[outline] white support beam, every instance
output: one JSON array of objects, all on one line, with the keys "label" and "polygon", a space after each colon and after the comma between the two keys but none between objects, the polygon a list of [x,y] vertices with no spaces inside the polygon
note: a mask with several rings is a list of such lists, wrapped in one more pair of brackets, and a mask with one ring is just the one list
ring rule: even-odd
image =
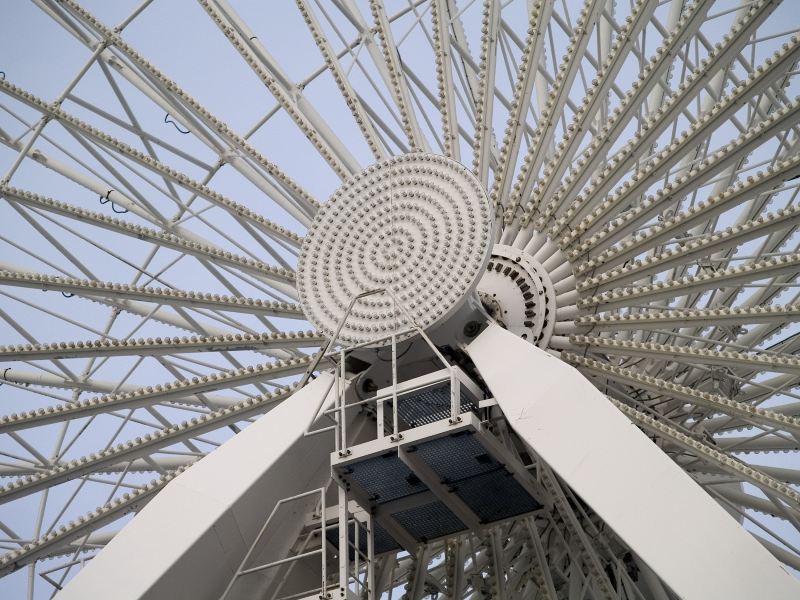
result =
[{"label": "white support beam", "polygon": [[607,398],[573,368],[493,323],[466,348],[515,432],[640,556],[677,595],[686,600],[706,600],[713,597],[748,600],[760,596],[777,600],[799,597],[800,584],[745,530],[709,496],[688,475],[621,414]]},{"label": "white support beam", "polygon": [[[168,485],[57,595],[58,600],[97,598],[160,600],[167,598],[192,598],[196,600],[218,600],[272,508],[280,500],[324,485],[330,474],[329,456],[331,441],[327,434],[311,436],[303,435],[316,418],[318,407],[332,401],[332,375],[323,374],[272,411],[268,418],[262,418],[187,470]],[[274,537],[270,543],[288,549],[295,540]],[[305,515],[289,515],[287,520],[304,519]]]}]

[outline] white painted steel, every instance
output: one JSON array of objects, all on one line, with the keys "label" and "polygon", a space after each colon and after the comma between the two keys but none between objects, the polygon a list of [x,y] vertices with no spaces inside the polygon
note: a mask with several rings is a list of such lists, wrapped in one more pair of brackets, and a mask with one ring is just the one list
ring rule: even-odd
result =
[{"label": "white painted steel", "polygon": [[[418,326],[431,329],[456,312],[477,285],[490,253],[492,224],[486,194],[477,179],[463,165],[443,156],[415,153],[392,158],[373,165],[345,182],[317,215],[305,239],[297,268],[298,291],[307,318],[325,335],[332,337],[354,296],[387,287],[407,310]],[[351,345],[385,338],[393,331],[410,326],[401,310],[387,294],[381,293],[358,299],[345,321],[337,339]]]},{"label": "white painted steel", "polygon": [[[181,3],[139,0],[130,12],[119,3],[33,0],[4,11],[0,24],[0,378],[0,576],[0,595],[47,599],[85,564],[106,564],[103,550],[127,514],[141,511],[184,470],[269,411],[257,426],[285,414],[275,408],[309,362],[307,343],[324,344],[324,315],[341,310],[341,298],[387,282],[451,360],[482,318],[475,287],[496,321],[579,371],[735,517],[785,566],[800,569],[798,313],[800,146],[800,23],[794,2],[775,0],[298,0],[294,3],[200,0],[200,11]],[[402,587],[415,600],[427,590],[458,597],[674,600],[660,580],[571,490],[534,459],[526,468],[545,485],[547,507],[535,516],[507,521],[488,537],[474,532],[412,553],[379,557],[373,563],[378,593]],[[402,358],[374,387],[417,375],[423,341],[402,340],[389,306],[373,298],[349,338],[385,334]],[[597,439],[583,410],[561,424],[571,453]],[[507,450],[520,446],[495,399],[483,399],[482,412]],[[358,218],[346,219],[329,198],[340,185],[347,190]],[[156,558],[174,546],[160,530],[139,544]],[[318,270],[294,273],[303,244],[319,254]],[[487,245],[470,227],[468,208],[493,223]],[[737,569],[736,577],[759,579],[764,570],[758,561]],[[499,361],[519,362],[513,343],[494,348]],[[481,251],[499,256],[494,272],[482,278]],[[278,463],[304,464],[294,445]],[[301,337],[286,332],[305,328],[306,316],[320,330]],[[365,250],[365,261],[347,266],[344,255]],[[286,536],[315,527],[299,517]],[[230,478],[245,464],[253,457],[230,460]],[[611,488],[618,472],[593,474]],[[456,182],[472,189],[465,199],[452,191]],[[324,290],[315,301],[302,293],[315,285]],[[514,378],[527,377],[534,365],[525,362]],[[379,403],[377,419],[396,413]],[[390,246],[399,239],[412,256]],[[394,178],[401,164],[414,172]]]},{"label": "white painted steel", "polygon": [[498,326],[492,324],[466,348],[515,432],[649,565],[662,580],[684,600],[751,600],[760,596],[776,600],[788,600],[800,597],[800,584],[766,550],[612,404],[595,386],[575,369]]},{"label": "white painted steel", "polygon": [[[145,599],[186,598],[216,600],[221,595],[272,508],[279,500],[323,485],[329,474],[330,433],[305,437],[304,432],[315,420],[315,410],[322,402],[326,406],[333,401],[332,376],[323,374],[221,447],[193,465],[168,485],[57,596],[58,600],[86,600],[90,598]],[[273,547],[288,550],[305,515],[296,513],[271,540]]]}]

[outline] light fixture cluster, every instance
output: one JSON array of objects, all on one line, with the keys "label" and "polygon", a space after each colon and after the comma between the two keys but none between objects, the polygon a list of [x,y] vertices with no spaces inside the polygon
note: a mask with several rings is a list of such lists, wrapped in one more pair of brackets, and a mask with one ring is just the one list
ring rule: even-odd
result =
[{"label": "light fixture cluster", "polygon": [[[345,182],[319,212],[304,242],[297,269],[297,284],[301,303],[308,319],[325,335],[332,336],[353,298],[358,294],[382,288],[390,289],[420,327],[430,328],[453,314],[474,289],[489,257],[492,225],[486,194],[479,182],[464,166],[449,158],[421,153],[398,156],[375,164]],[[378,340],[408,325],[401,311],[387,294],[382,293],[357,300],[340,333],[340,341],[356,344]]]}]

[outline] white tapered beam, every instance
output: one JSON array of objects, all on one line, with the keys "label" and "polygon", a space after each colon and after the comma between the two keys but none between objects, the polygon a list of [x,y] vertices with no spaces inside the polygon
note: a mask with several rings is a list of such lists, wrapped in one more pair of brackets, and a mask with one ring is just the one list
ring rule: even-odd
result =
[{"label": "white tapered beam", "polygon": [[622,415],[606,397],[573,368],[493,323],[466,348],[515,432],[633,549],[677,595],[685,600],[703,600],[714,597],[743,600],[758,597],[789,600],[800,595],[800,584],[746,531],[636,427]]},{"label": "white tapered beam", "polygon": [[74,553],[77,548],[68,546],[73,542],[79,542],[96,530],[132,512],[139,511],[159,492],[185,468],[182,467],[146,484],[135,492],[127,493],[79,518],[60,529],[51,532],[15,550],[0,556],[0,576],[6,575],[34,562],[52,555],[55,550],[62,549],[64,553]]},{"label": "white tapered beam", "polygon": [[[149,600],[179,598],[218,600],[270,512],[278,501],[323,485],[330,473],[329,454],[331,441],[327,434],[305,437],[304,433],[315,419],[317,409],[331,393],[332,376],[323,374],[272,411],[268,417],[260,419],[191,467],[170,483],[57,595],[58,600],[101,598]],[[283,520],[302,522],[306,516],[287,512],[280,515]],[[288,548],[294,540],[271,538],[271,546]]]},{"label": "white tapered beam", "polygon": [[0,488],[0,504],[5,503],[84,476],[120,462],[148,455],[179,442],[200,436],[226,426],[263,414],[291,395],[291,390],[283,390],[247,399],[234,405],[211,412],[176,425],[171,425],[101,451],[87,455],[56,467],[44,469],[33,476],[18,479]]}]

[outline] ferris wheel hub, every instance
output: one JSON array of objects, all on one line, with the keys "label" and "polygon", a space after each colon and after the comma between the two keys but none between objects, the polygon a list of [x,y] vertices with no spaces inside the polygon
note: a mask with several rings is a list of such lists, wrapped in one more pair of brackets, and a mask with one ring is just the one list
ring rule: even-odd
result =
[{"label": "ferris wheel hub", "polygon": [[493,320],[506,329],[546,350],[553,332],[557,305],[555,288],[546,269],[529,255],[512,246],[497,244],[492,248],[492,255],[486,271],[478,286],[478,292],[482,303]]},{"label": "ferris wheel hub", "polygon": [[[423,329],[433,329],[445,322],[467,304],[475,304],[475,289],[491,253],[493,224],[485,191],[473,174],[461,164],[444,156],[414,153],[394,157],[373,165],[345,181],[318,213],[304,241],[297,267],[297,283],[300,300],[307,318],[326,336],[333,337],[340,322],[344,321],[338,340],[350,344],[377,343],[394,332],[409,328],[408,316]],[[389,290],[358,299],[348,315],[348,307],[355,296],[376,290]]]}]

